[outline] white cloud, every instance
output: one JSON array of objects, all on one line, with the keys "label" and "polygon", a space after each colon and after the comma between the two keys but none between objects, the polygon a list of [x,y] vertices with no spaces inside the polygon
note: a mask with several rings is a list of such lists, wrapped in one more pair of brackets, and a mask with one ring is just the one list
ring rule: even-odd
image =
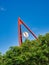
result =
[{"label": "white cloud", "polygon": [[4,7],[0,7],[0,11],[6,11],[6,9]]}]

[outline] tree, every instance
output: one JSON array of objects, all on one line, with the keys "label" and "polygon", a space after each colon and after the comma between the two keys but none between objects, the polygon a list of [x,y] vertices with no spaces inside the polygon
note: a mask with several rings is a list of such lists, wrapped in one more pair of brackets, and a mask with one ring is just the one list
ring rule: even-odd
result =
[{"label": "tree", "polygon": [[3,62],[3,57],[0,51],[0,65],[3,65],[2,60]]},{"label": "tree", "polygon": [[[39,39],[40,42],[39,42],[36,40],[30,40],[32,41],[28,40],[25,40],[21,46],[16,46],[10,47],[8,51],[2,56],[0,53],[0,56],[1,60],[0,61],[0,65],[49,65],[49,33],[47,33],[47,34],[43,36],[44,35],[39,35],[38,39]],[[3,62],[3,63],[2,64],[2,62]]]}]

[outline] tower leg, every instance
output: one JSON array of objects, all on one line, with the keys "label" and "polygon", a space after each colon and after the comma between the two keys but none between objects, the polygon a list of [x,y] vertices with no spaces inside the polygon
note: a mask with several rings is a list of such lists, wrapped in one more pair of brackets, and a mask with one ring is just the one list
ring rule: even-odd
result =
[{"label": "tower leg", "polygon": [[19,18],[18,21],[18,33],[19,41],[19,45],[23,44],[22,43],[22,35],[21,26]]}]

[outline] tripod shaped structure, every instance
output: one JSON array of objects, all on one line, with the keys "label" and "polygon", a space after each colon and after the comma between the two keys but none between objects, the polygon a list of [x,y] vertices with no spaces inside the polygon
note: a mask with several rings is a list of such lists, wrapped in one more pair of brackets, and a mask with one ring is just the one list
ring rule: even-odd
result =
[{"label": "tripod shaped structure", "polygon": [[22,43],[22,32],[21,25],[24,25],[27,30],[34,36],[34,38],[38,40],[38,38],[36,36],[30,29],[19,17],[18,20],[18,33],[19,41],[19,45],[23,44]]}]

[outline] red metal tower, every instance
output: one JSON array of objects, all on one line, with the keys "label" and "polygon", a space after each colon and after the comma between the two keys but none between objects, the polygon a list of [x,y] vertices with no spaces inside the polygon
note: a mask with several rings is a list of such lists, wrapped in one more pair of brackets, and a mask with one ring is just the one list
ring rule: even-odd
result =
[{"label": "red metal tower", "polygon": [[22,43],[22,33],[21,28],[21,24],[23,24],[28,30],[35,38],[35,39],[39,40],[38,39],[36,36],[30,29],[19,17],[18,19],[18,33],[19,41],[19,45],[23,44]]}]

